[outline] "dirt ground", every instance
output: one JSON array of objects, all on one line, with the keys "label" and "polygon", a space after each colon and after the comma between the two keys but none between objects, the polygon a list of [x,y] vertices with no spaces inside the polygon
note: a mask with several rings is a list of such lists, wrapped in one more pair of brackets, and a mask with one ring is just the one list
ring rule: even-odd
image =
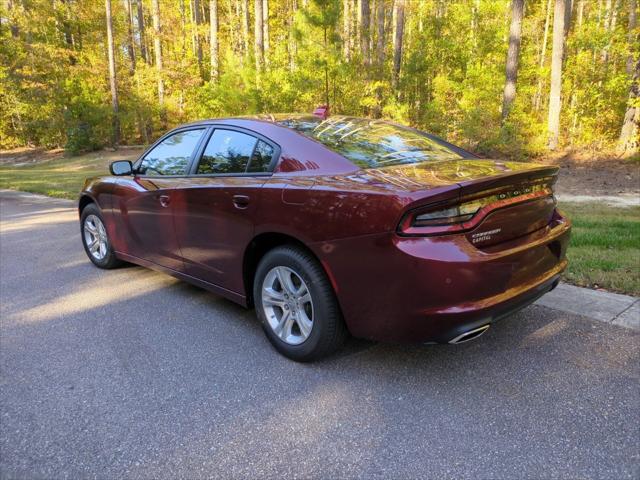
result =
[{"label": "dirt ground", "polygon": [[[607,195],[640,195],[640,160],[625,159],[617,158],[613,155],[604,155],[567,152],[541,159],[540,163],[554,164],[560,167],[559,179],[556,188],[558,194],[594,196]],[[59,159],[64,156],[64,149],[49,150],[23,148],[0,152],[0,165],[23,165],[49,161]],[[138,146],[126,146],[116,150],[106,149],[99,153],[110,159],[136,159],[141,153],[144,147]]]},{"label": "dirt ground", "polygon": [[569,153],[544,159],[541,162],[560,166],[559,178],[556,187],[557,193],[562,194],[594,196],[609,195],[613,196],[620,195],[640,195],[640,159],[621,159],[610,155],[602,156]]}]

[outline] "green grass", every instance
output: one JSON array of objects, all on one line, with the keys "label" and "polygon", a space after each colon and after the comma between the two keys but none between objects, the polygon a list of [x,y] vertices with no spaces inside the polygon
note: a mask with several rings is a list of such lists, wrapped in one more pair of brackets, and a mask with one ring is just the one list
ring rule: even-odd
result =
[{"label": "green grass", "polygon": [[566,280],[573,284],[595,288],[599,288],[631,294],[640,295],[640,207],[621,208],[592,203],[564,203],[559,207],[573,222],[572,238],[568,252],[569,266],[565,276]]},{"label": "green grass", "polygon": [[[640,207],[619,208],[596,204],[563,203],[561,208],[573,222],[573,231],[568,256],[570,263],[564,278],[568,281],[578,285],[640,295]],[[61,158],[43,163],[21,166],[0,166],[0,187],[43,194],[55,197],[76,199],[86,177],[107,174],[109,162],[119,159],[134,159],[140,150],[129,150],[112,152],[103,151],[72,158]]]},{"label": "green grass", "polygon": [[85,155],[74,157],[64,157],[44,162],[17,166],[11,165],[0,166],[0,188],[10,189],[42,194],[54,197],[72,199],[77,199],[86,178],[108,174],[108,166],[113,161],[121,159],[134,160],[141,150],[128,149],[114,152],[106,151],[93,152]]}]

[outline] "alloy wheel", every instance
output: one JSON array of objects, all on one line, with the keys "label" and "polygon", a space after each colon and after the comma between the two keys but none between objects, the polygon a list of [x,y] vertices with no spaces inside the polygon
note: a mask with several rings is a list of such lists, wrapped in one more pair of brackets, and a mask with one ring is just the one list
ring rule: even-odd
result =
[{"label": "alloy wheel", "polygon": [[84,241],[90,253],[96,260],[100,261],[104,259],[108,250],[108,238],[104,225],[98,216],[91,214],[86,217],[84,224]]},{"label": "alloy wheel", "polygon": [[313,318],[314,312],[311,294],[302,277],[289,267],[279,266],[271,269],[267,274],[264,279],[261,291],[262,297],[262,305],[266,319],[270,327],[280,340],[290,345],[298,345],[307,340],[313,328]]}]

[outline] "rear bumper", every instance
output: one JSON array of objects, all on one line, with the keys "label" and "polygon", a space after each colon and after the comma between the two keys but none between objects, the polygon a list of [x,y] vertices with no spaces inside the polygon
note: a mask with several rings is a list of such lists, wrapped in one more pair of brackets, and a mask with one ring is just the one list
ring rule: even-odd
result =
[{"label": "rear bumper", "polygon": [[547,275],[540,279],[540,283],[520,293],[509,291],[490,299],[480,305],[471,305],[462,311],[455,309],[449,312],[435,312],[429,314],[440,316],[443,320],[447,316],[452,316],[446,322],[451,328],[432,338],[429,342],[440,343],[452,343],[466,333],[485,326],[489,326],[502,319],[509,316],[530,305],[557,286],[560,280],[560,275],[568,263],[564,260]]},{"label": "rear bumper", "polygon": [[435,237],[401,237],[392,233],[387,234],[335,241],[314,246],[333,282],[347,325],[354,336],[382,341],[409,343],[448,342],[466,331],[495,322],[525,307],[555,287],[567,265],[565,256],[570,234],[570,223],[563,218],[554,224],[494,250],[481,250],[475,247],[462,235]]}]

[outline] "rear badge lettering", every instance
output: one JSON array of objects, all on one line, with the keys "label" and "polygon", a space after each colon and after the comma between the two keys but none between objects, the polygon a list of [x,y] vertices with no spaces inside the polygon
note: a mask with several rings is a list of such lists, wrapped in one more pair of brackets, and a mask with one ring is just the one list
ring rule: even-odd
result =
[{"label": "rear badge lettering", "polygon": [[501,228],[491,230],[472,234],[472,243],[477,243],[486,241],[491,239],[493,235],[497,234],[497,233],[501,232]]}]

